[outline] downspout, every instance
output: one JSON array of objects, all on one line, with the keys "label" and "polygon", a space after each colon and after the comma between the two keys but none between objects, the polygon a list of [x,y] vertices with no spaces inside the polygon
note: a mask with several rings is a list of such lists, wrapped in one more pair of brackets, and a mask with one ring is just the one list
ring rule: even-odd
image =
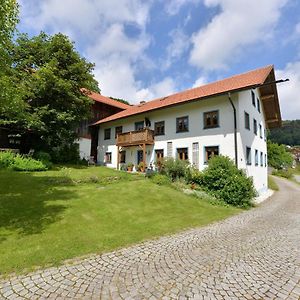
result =
[{"label": "downspout", "polygon": [[231,98],[231,94],[232,93],[228,92],[228,98],[230,102],[233,109],[234,123],[234,141],[235,157],[235,164],[237,168],[238,166],[238,154],[237,137],[237,122],[236,109],[233,102]]}]

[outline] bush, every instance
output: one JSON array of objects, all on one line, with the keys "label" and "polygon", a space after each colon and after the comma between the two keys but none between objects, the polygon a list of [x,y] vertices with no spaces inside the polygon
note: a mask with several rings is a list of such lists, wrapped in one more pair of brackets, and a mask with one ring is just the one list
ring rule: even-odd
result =
[{"label": "bush", "polygon": [[173,181],[180,178],[184,178],[188,177],[190,170],[190,168],[188,162],[182,160],[170,158],[166,158],[165,160],[164,158],[161,164],[161,171],[160,169],[161,174],[168,176],[172,181]]},{"label": "bush", "polygon": [[268,154],[268,162],[269,166],[271,166],[276,169],[282,169],[286,168],[291,167],[293,162],[293,158],[291,154],[286,149],[284,145],[279,145],[270,141],[267,142]]},{"label": "bush", "polygon": [[283,177],[289,179],[293,176],[293,171],[290,169],[281,169],[279,170],[274,170],[272,173],[272,175]]},{"label": "bush", "polygon": [[171,183],[170,178],[165,175],[160,174],[156,174],[151,177],[152,182],[159,185],[169,185]]},{"label": "bush", "polygon": [[12,152],[0,152],[0,169],[6,169],[10,167],[14,162],[15,156]]},{"label": "bush", "polygon": [[47,170],[47,166],[42,162],[28,157],[23,157],[22,155],[16,154],[9,152],[1,152],[0,155],[0,168],[3,169],[10,169],[18,171],[42,171]]},{"label": "bush", "polygon": [[16,155],[15,158],[14,162],[12,166],[9,167],[12,169],[18,171],[43,171],[47,170],[47,169],[46,165],[42,162],[34,159],[32,158],[27,158],[23,157],[20,155]]},{"label": "bush", "polygon": [[78,164],[80,160],[79,149],[79,144],[75,143],[74,144],[68,145],[64,145],[60,147],[56,147],[51,150],[50,154],[52,158],[52,162],[54,163],[73,164]]},{"label": "bush", "polygon": [[46,152],[42,151],[40,151],[34,154],[34,158],[42,162],[43,162],[43,164],[48,168],[46,169],[50,169],[52,167],[51,158],[50,154]]},{"label": "bush", "polygon": [[227,157],[221,156],[216,156],[209,160],[209,164],[207,168],[203,171],[202,175],[197,177],[199,183],[204,190],[227,203],[236,206],[247,207],[252,205],[252,198],[256,196],[256,192],[254,188],[252,178],[248,178],[245,173],[237,168],[234,164],[232,160]]}]

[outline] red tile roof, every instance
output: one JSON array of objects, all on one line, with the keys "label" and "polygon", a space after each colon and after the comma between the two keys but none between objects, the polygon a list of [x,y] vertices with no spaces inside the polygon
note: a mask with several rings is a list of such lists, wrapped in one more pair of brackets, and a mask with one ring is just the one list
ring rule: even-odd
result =
[{"label": "red tile roof", "polygon": [[98,93],[92,92],[85,89],[81,89],[82,92],[91,99],[97,102],[103,103],[108,105],[112,106],[125,110],[132,106],[126,104],[102,95]]},{"label": "red tile roof", "polygon": [[275,68],[271,65],[265,67],[234,76],[198,87],[157,99],[141,104],[130,106],[125,110],[98,121],[93,125],[104,123],[115,120],[150,111],[184,103],[195,100],[202,99],[213,96],[242,89],[250,88],[264,83],[269,75]]}]

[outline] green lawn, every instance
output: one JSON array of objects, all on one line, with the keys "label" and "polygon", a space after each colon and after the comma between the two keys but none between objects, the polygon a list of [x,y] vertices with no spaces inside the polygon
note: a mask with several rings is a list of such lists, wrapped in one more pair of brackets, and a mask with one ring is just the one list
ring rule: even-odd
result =
[{"label": "green lawn", "polygon": [[279,189],[279,188],[273,177],[270,175],[268,175],[268,187],[274,191],[278,191]]},{"label": "green lawn", "polygon": [[12,272],[27,272],[35,268],[59,264],[68,259],[92,253],[100,253],[135,243],[158,236],[175,232],[191,227],[204,225],[222,219],[241,211],[231,207],[214,206],[206,202],[184,194],[170,187],[156,185],[149,180],[140,175],[133,175],[108,169],[103,167],[92,167],[90,168],[65,168],[39,173],[22,173],[7,171],[0,171],[0,274],[5,275]]}]

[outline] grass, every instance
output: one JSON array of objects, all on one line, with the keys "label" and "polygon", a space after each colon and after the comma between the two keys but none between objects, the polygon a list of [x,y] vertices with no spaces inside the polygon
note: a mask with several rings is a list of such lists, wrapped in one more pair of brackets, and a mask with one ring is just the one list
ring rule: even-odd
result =
[{"label": "grass", "polygon": [[276,191],[280,190],[279,189],[279,188],[276,182],[275,182],[273,177],[269,175],[268,178],[268,187],[273,190]]},{"label": "grass", "polygon": [[0,171],[0,275],[6,275],[13,272],[20,273],[31,271],[36,268],[57,265],[68,259],[93,253],[101,253],[129,245],[159,236],[176,232],[191,227],[204,225],[231,216],[241,210],[231,207],[214,206],[206,202],[184,194],[171,187],[157,185],[139,175],[133,175],[108,169],[103,167],[92,167],[88,168],[59,168],[47,172],[27,173],[22,173],[10,171]]}]

